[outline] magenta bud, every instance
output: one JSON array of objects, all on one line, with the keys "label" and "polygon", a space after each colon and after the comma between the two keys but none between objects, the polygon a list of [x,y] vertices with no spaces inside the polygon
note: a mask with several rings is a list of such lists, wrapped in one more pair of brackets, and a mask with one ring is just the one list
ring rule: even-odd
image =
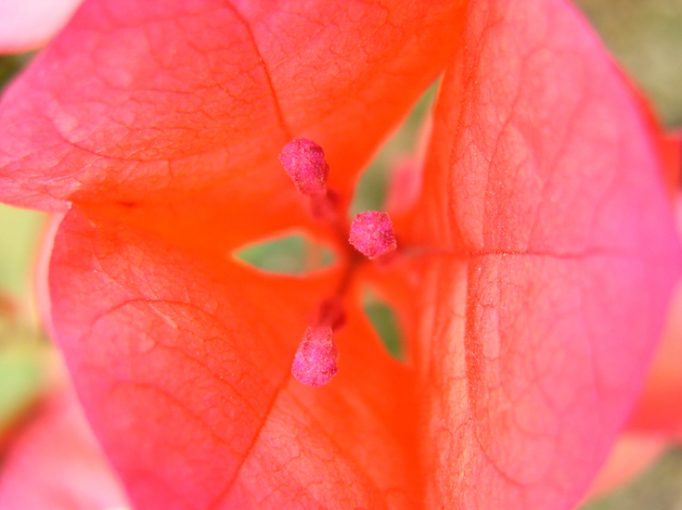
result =
[{"label": "magenta bud", "polygon": [[327,193],[327,177],[329,170],[322,147],[310,140],[303,138],[297,138],[286,144],[280,154],[279,159],[284,169],[291,179],[299,192],[308,196],[321,196]]},{"label": "magenta bud", "polygon": [[299,345],[292,364],[291,372],[295,379],[306,385],[317,387],[327,384],[338,372],[337,363],[338,353],[334,342],[332,329],[327,326],[308,327],[303,339]]},{"label": "magenta bud", "polygon": [[386,212],[372,211],[368,211],[357,214],[353,220],[350,228],[349,243],[361,253],[370,259],[374,259],[392,252],[396,250],[397,244],[390,217]]}]

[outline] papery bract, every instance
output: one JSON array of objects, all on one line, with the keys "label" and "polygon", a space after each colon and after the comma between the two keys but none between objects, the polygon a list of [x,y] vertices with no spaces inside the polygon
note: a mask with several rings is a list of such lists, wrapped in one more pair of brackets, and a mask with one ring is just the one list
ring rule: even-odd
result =
[{"label": "papery bract", "polygon": [[[557,0],[495,0],[476,2],[395,2],[389,7],[371,2],[157,2],[89,0],[64,32],[4,96],[0,109],[0,198],[21,205],[68,210],[56,236],[50,276],[54,329],[91,422],[139,508],[415,507],[452,508],[563,508],[578,503],[632,405],[661,324],[670,290],[679,270],[679,253],[655,143],[644,113],[586,24],[568,4]],[[324,388],[305,388],[289,376],[296,346],[319,307],[351,270],[345,246],[334,269],[304,278],[266,276],[232,260],[233,247],[296,224],[336,239],[312,219],[276,157],[285,143],[301,135],[322,145],[330,163],[329,183],[346,205],[360,166],[413,99],[447,62],[420,199],[395,228],[405,254],[383,273],[371,267],[357,273],[343,297],[347,324],[333,335],[340,354],[338,375]],[[399,364],[385,352],[360,311],[362,276],[370,276],[397,305],[409,336],[407,364]]]},{"label": "papery bract", "polygon": [[[329,183],[345,194],[362,161],[385,132],[436,73],[453,45],[446,36],[457,24],[458,6],[443,2],[420,6],[405,1],[387,8],[362,2],[298,4],[199,2],[190,13],[178,2],[124,2],[113,7],[94,0],[85,4],[70,26],[5,95],[0,118],[23,132],[6,129],[0,138],[2,194],[6,199],[36,206],[61,209],[67,198],[75,202],[56,239],[51,276],[55,328],[94,425],[139,507],[246,505],[321,501],[334,492],[340,505],[357,501],[404,501],[412,495],[408,443],[397,409],[410,406],[409,399],[386,398],[400,382],[401,369],[383,356],[366,323],[355,327],[351,321],[337,337],[345,344],[343,372],[334,381],[338,390],[317,396],[288,378],[295,345],[334,275],[306,283],[297,279],[274,280],[232,263],[229,248],[287,224],[310,223],[296,193],[278,165],[276,154],[295,131],[322,143],[333,170]],[[73,47],[90,48],[92,73],[84,72],[82,56],[71,52]],[[328,458],[336,458],[335,476],[325,470]],[[386,71],[402,84],[399,91],[385,75]],[[84,306],[96,291],[98,307]],[[74,85],[73,75],[89,77]],[[366,474],[355,467],[372,464]]]},{"label": "papery bract", "polygon": [[[626,430],[621,434],[613,447],[605,464],[592,484],[587,498],[595,498],[626,483],[651,466],[668,447],[678,444],[682,438],[682,409],[676,403],[682,401],[682,374],[679,370],[678,362],[682,351],[682,288],[679,282],[673,294],[664,331],[652,361],[649,366],[643,390],[628,421]],[[658,146],[663,157],[666,181],[671,194],[675,199],[678,235],[682,230],[682,203],[679,194],[682,148],[681,137],[677,134],[657,136]]]},{"label": "papery bract", "polygon": [[[271,2],[231,2],[206,0],[190,3],[174,0],[150,2],[87,0],[68,27],[6,93],[0,113],[0,199],[19,205],[51,209],[65,209],[68,199],[91,208],[104,205],[119,208],[115,213],[195,245],[204,242],[214,248],[216,231],[222,231],[225,242],[240,244],[278,228],[308,221],[307,212],[279,166],[276,155],[294,135],[304,135],[322,145],[333,171],[329,183],[346,196],[358,171],[382,137],[429,82],[434,79],[454,44],[450,35],[461,23],[461,3],[439,0],[426,5],[402,0],[386,7],[378,3],[357,1]],[[231,221],[249,209],[249,221]]]},{"label": "papery bract", "polygon": [[583,19],[563,2],[520,1],[473,3],[467,22],[465,41],[444,78],[435,118],[431,153],[425,169],[423,200],[416,207],[412,242],[436,246],[445,254],[424,264],[419,339],[414,348],[421,373],[425,444],[423,450],[427,506],[493,508],[565,508],[575,503],[605,457],[636,396],[660,330],[671,288],[679,273],[679,254],[669,202],[661,178],[661,164],[644,114]]},{"label": "papery bract", "polygon": [[[90,220],[75,212],[68,214],[55,241],[51,278],[55,327],[95,429],[126,484],[134,503],[141,508],[271,508],[293,504],[311,507],[327,504],[331,494],[337,508],[389,505],[402,508],[413,495],[408,429],[413,405],[403,370],[386,356],[356,304],[349,304],[349,321],[334,337],[343,352],[339,375],[323,390],[306,387],[291,378],[290,366],[299,340],[331,278],[304,281],[294,278],[268,278],[218,260],[203,260],[160,240],[103,219]],[[93,289],[100,289],[97,308],[87,305]]]},{"label": "papery bract", "polygon": [[[682,355],[682,284],[678,283],[673,295],[666,325],[662,338],[650,367],[643,391],[631,416],[628,425],[630,430],[635,433],[646,433],[656,435],[677,442],[682,441],[682,406],[675,404],[682,401],[682,373],[679,369],[679,361]],[[678,232],[682,232],[682,197],[677,196],[677,222]]]}]

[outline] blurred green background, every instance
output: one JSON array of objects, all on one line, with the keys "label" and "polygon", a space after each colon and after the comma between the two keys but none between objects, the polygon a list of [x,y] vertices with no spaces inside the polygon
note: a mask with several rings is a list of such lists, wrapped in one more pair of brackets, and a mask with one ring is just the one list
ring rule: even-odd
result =
[{"label": "blurred green background", "polygon": [[582,8],[599,32],[603,40],[632,78],[651,100],[660,119],[670,128],[682,128],[682,0],[578,0],[578,4]]},{"label": "blurred green background", "polygon": [[[36,213],[0,205],[0,462],[6,441],[21,424],[22,419],[47,389],[50,354],[52,349],[40,326],[36,311],[33,275],[40,236],[44,229],[46,216]],[[646,94],[662,122],[670,129],[682,128],[682,0],[579,0],[579,4],[597,29],[605,42],[634,81]],[[682,509],[682,449],[670,449],[657,463],[634,481],[612,493],[584,506],[582,510],[650,509],[657,510]],[[351,211],[383,208],[389,169],[415,149],[422,124],[435,95],[435,85],[421,99],[403,125],[386,144],[363,175]],[[240,259],[263,270],[297,274],[313,268],[326,266],[332,262],[333,254],[325,247],[315,246],[303,236],[295,233],[290,236],[248,246],[235,254]],[[398,358],[404,354],[399,324],[390,307],[368,289],[364,304],[365,310],[390,353]],[[31,59],[32,54],[0,57],[0,90]],[[311,264],[310,253],[316,253],[315,262]]]}]

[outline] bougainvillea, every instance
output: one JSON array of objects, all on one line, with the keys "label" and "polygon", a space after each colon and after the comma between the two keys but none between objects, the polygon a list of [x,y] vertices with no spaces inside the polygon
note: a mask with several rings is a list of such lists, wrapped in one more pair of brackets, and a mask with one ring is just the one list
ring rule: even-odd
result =
[{"label": "bougainvillea", "polygon": [[[654,126],[593,33],[573,8],[560,0],[266,2],[87,0],[70,23],[6,92],[0,105],[0,199],[10,203],[66,213],[55,237],[49,276],[54,337],[63,353],[88,418],[135,505],[141,508],[565,508],[579,502],[633,405],[662,325],[670,292],[679,272],[679,251]],[[368,261],[349,247],[345,212],[359,172],[373,151],[424,88],[443,71],[426,163],[391,217],[396,251],[386,260]],[[261,273],[232,257],[235,248],[295,227],[335,246],[338,261],[332,268],[297,277]],[[359,297],[368,282],[396,306],[408,339],[404,364],[389,357],[361,311]],[[283,148],[297,137],[316,142],[325,153],[324,188],[305,186],[279,163]],[[303,385],[290,375],[307,340],[336,363],[323,385]],[[331,301],[344,317],[333,327],[310,330]],[[317,195],[342,216],[336,222],[311,205]]]}]

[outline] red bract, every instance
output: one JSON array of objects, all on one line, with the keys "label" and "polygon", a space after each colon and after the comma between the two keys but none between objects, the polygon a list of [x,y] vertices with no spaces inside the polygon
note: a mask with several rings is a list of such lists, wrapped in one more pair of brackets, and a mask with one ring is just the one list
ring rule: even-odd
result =
[{"label": "red bract", "polygon": [[[656,144],[640,106],[583,20],[565,2],[549,0],[495,0],[471,2],[330,2],[118,1],[91,0],[6,94],[0,108],[0,197],[15,204],[68,211],[55,240],[50,277],[54,329],[93,427],[137,506],[144,508],[408,508],[566,508],[578,502],[631,408],[661,325],[670,291],[679,271],[679,253]],[[445,69],[421,191],[414,209],[394,223],[399,250],[381,272],[337,244],[340,260],[332,270],[298,278],[262,274],[231,259],[233,248],[298,225],[333,242],[338,234],[312,219],[308,205],[279,166],[278,155],[287,141],[304,136],[322,146],[329,162],[328,184],[345,206],[361,165],[418,94],[441,70]],[[338,373],[328,385],[311,389],[292,379],[290,369],[298,343],[321,305],[341,286],[347,323],[333,333],[339,354]],[[359,309],[364,276],[399,309],[409,339],[407,363],[401,365],[387,355]]]},{"label": "red bract", "polygon": [[[682,376],[677,363],[682,353],[682,285],[678,284],[675,289],[671,303],[669,316],[662,338],[650,367],[642,394],[629,421],[629,427],[633,432],[658,435],[678,441],[682,440],[682,407],[670,404],[682,400]],[[678,232],[682,232],[682,197],[677,196],[677,220]],[[672,159],[679,165],[680,161],[680,147],[678,138],[678,149],[677,158]]]},{"label": "red bract", "polygon": [[[589,495],[595,495],[611,490],[649,467],[670,444],[679,443],[682,438],[682,408],[674,403],[682,401],[682,376],[677,365],[682,348],[682,287],[679,282],[673,293],[667,321],[653,360],[649,366],[643,390],[628,421],[627,428],[610,452],[608,460],[593,483]],[[669,189],[672,195],[677,197],[676,212],[678,233],[682,231],[682,211],[678,188],[680,179],[682,148],[680,136],[677,134],[659,139],[659,146],[662,151]]]}]

